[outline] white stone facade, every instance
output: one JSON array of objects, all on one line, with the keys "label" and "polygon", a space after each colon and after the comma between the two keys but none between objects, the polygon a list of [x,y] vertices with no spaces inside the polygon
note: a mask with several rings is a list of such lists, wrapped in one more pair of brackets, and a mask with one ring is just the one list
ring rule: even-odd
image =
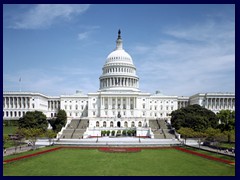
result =
[{"label": "white stone facade", "polygon": [[82,118],[89,119],[89,126],[87,130],[88,135],[99,135],[99,129],[117,129],[135,127],[139,128],[137,134],[143,136],[149,134],[149,129],[145,129],[149,126],[149,119],[170,119],[171,112],[180,108],[188,106],[190,104],[198,104],[216,113],[222,109],[226,109],[235,110],[235,94],[231,93],[213,93],[197,94],[189,97],[177,96],[167,96],[162,94],[158,91],[154,94],[144,93],[139,90],[139,80],[136,69],[131,56],[123,49],[121,35],[119,31],[116,43],[116,49],[108,55],[105,63],[102,69],[102,74],[99,78],[100,82],[100,90],[94,93],[83,94],[79,91],[72,95],[62,95],[57,97],[47,96],[40,93],[26,92],[3,92],[3,120],[18,119],[21,117],[28,111],[32,111],[36,110],[41,111],[49,118],[55,117],[60,108],[66,111],[69,122],[71,119]]}]

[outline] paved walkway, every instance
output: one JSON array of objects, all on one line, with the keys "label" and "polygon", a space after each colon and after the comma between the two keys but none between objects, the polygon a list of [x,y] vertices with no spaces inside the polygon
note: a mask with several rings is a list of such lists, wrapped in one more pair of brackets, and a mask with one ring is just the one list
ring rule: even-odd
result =
[{"label": "paved walkway", "polygon": [[[201,144],[200,149],[206,150],[217,153],[225,155],[229,155],[235,157],[235,153],[229,152],[230,151],[226,152],[225,150],[220,150],[212,148],[207,146],[202,146]],[[190,146],[199,148],[199,145],[188,145]]]},{"label": "paved walkway", "polygon": [[[180,142],[176,139],[155,139],[143,138],[129,137],[111,138],[107,137],[103,137],[101,138],[80,139],[60,139],[58,142],[57,139],[54,139],[54,144],[59,145],[74,145],[101,146],[112,145],[115,146],[156,146],[180,144]],[[3,156],[11,155],[11,154],[23,152],[28,151],[32,149],[32,146],[24,145],[22,145],[20,149],[19,145],[15,151],[15,147],[7,148],[5,154],[3,151]],[[201,149],[203,149],[214,152],[229,155],[235,157],[235,153],[223,151],[218,150],[210,147],[204,146],[200,146]],[[49,141],[46,139],[39,139],[36,143],[36,148],[40,148],[49,145]],[[192,141],[186,144],[189,146],[195,147],[199,147],[198,143]]]},{"label": "paved walkway", "polygon": [[[7,148],[5,152],[3,150],[3,156],[6,156],[11,155],[17,153],[25,152],[31,150],[32,148],[32,146],[24,145],[23,146],[22,144],[21,149],[19,145],[15,150],[15,147]],[[42,146],[36,146],[36,148],[40,148],[44,146]]]}]

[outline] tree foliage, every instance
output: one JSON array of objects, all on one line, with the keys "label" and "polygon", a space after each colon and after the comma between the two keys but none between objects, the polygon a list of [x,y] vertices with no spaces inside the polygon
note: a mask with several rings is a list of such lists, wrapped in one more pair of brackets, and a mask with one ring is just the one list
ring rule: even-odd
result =
[{"label": "tree foliage", "polygon": [[48,138],[49,142],[49,146],[51,143],[52,139],[56,137],[56,132],[55,132],[52,130],[47,130],[44,134],[44,136]]},{"label": "tree foliage", "polygon": [[25,129],[27,128],[21,128],[23,129],[19,129],[19,133],[23,134],[25,138],[29,140],[32,144],[34,149],[35,149],[35,144],[37,140],[38,137],[42,136],[44,132],[43,129],[39,128],[31,128]]},{"label": "tree foliage", "polygon": [[67,116],[65,111],[63,110],[59,110],[58,114],[57,112],[57,116],[56,118],[49,121],[52,127],[52,128],[55,132],[59,132],[61,129],[61,128],[65,126],[67,121]]},{"label": "tree foliage", "polygon": [[171,123],[173,127],[177,130],[178,130],[182,127],[190,128],[194,130],[195,131],[199,131],[204,132],[207,128],[211,127],[216,128],[218,123],[218,120],[215,114],[211,111],[198,105],[190,105],[190,106],[176,110],[171,113]]},{"label": "tree foliage", "polygon": [[221,124],[217,127],[220,129],[222,130],[220,131],[230,131],[235,129],[235,111],[225,110],[221,110],[221,111],[217,113],[217,117]]},{"label": "tree foliage", "polygon": [[24,116],[19,119],[19,123],[18,124],[20,129],[23,128],[27,128],[25,129],[31,128],[42,129],[44,131],[47,129],[48,125],[46,118],[46,116],[40,111],[36,111],[30,112],[31,111],[27,112]]}]

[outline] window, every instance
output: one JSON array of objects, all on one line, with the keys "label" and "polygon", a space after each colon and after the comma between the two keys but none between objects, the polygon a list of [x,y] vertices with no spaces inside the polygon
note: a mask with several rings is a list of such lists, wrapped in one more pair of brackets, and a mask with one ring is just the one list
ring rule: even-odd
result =
[{"label": "window", "polygon": [[130,109],[133,109],[133,104],[131,104],[130,107]]},{"label": "window", "polygon": [[95,111],[93,111],[93,115],[95,116]]},{"label": "window", "polygon": [[143,116],[145,116],[145,112],[143,112]]},{"label": "window", "polygon": [[65,110],[67,110],[67,105],[65,105]]},{"label": "window", "polygon": [[77,110],[78,109],[78,105],[76,105],[75,109]]},{"label": "window", "polygon": [[105,115],[109,114],[107,113],[109,112],[105,111]]},{"label": "window", "polygon": [[32,104],[32,108],[34,108],[34,104]]},{"label": "window", "polygon": [[145,109],[145,104],[143,104],[143,109]]},{"label": "window", "polygon": [[81,104],[81,110],[85,109],[84,108],[83,104],[82,106]]},{"label": "window", "polygon": [[110,125],[110,127],[113,127],[113,122],[111,120]]},{"label": "window", "polygon": [[106,127],[106,122],[104,120],[103,125],[103,127]]},{"label": "window", "polygon": [[99,121],[96,122],[96,127],[99,127]]},{"label": "window", "polygon": [[139,120],[138,127],[142,127],[142,122],[140,121]]},{"label": "window", "polygon": [[69,107],[71,111],[72,107],[72,106],[70,105]]},{"label": "window", "polygon": [[128,127],[128,124],[126,120],[124,123],[124,127]]},{"label": "window", "polygon": [[76,113],[75,116],[78,116],[78,113]]},{"label": "window", "polygon": [[134,121],[132,121],[131,126],[131,127],[135,127],[135,125]]}]

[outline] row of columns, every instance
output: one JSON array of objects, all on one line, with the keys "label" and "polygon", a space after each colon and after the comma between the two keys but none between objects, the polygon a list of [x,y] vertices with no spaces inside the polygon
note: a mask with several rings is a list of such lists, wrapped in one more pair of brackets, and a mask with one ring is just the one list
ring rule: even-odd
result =
[{"label": "row of columns", "polygon": [[[101,97],[101,109],[136,109],[137,102],[137,98],[135,97]],[[120,107],[119,105],[120,103]]]},{"label": "row of columns", "polygon": [[95,127],[118,127],[118,124],[116,123],[119,123],[120,127],[134,127],[139,126],[137,127],[142,127],[143,123],[140,121],[139,121],[135,123],[134,121],[130,122],[127,121],[123,122],[117,121],[119,122],[112,122],[114,121],[108,122],[105,121],[101,122],[97,121],[95,125]]},{"label": "row of columns", "polygon": [[30,108],[30,97],[3,97],[3,104],[4,108],[18,108],[16,109],[21,108]]},{"label": "row of columns", "polygon": [[60,109],[60,101],[54,100],[50,101],[48,101],[48,108],[49,110]]},{"label": "row of columns", "polygon": [[178,109],[182,108],[183,107],[187,107],[189,104],[189,102],[187,101],[179,101],[178,104]]},{"label": "row of columns", "polygon": [[3,111],[3,117],[9,117],[13,118],[14,117],[18,117],[18,118],[23,116],[23,114],[24,116],[26,112],[22,111]]},{"label": "row of columns", "polygon": [[109,73],[135,73],[135,71],[131,68],[117,67],[115,68],[108,68],[106,69],[105,67],[104,72],[104,74]]},{"label": "row of columns", "polygon": [[206,101],[206,107],[209,108],[215,109],[222,108],[235,108],[235,98],[207,98]]},{"label": "row of columns", "polygon": [[117,77],[111,77],[113,78],[109,78],[101,79],[100,82],[100,88],[103,88],[115,86],[130,87],[134,87],[138,88],[138,79],[133,78]]}]

